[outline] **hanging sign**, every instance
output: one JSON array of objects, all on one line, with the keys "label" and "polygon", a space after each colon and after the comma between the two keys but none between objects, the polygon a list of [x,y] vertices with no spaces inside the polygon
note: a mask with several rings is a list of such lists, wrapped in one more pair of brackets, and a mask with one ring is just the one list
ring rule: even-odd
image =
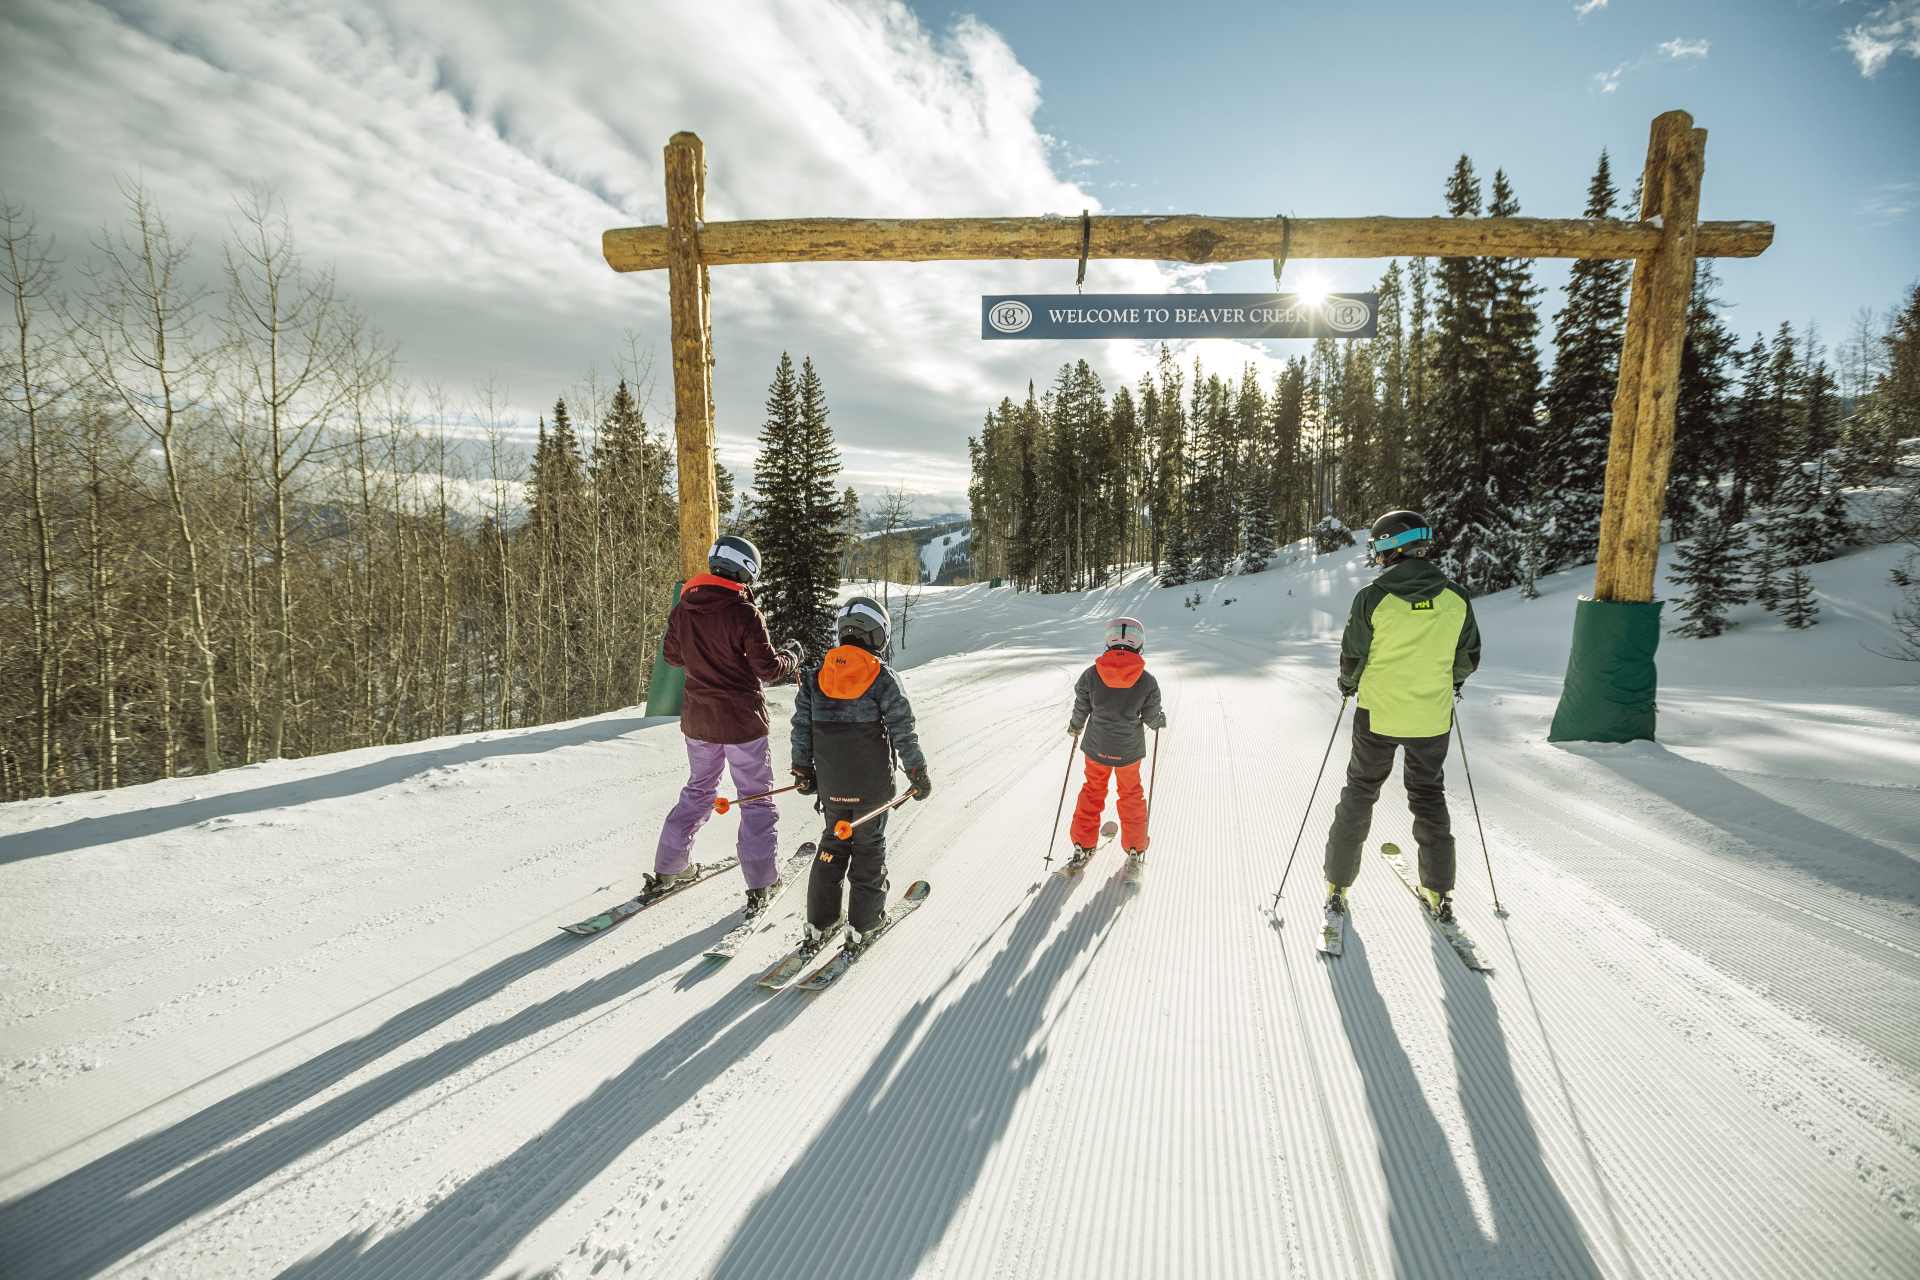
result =
[{"label": "hanging sign", "polygon": [[1377,293],[1306,295],[1278,293],[1207,294],[1087,294],[983,295],[981,333],[982,339],[1153,339],[1208,338],[1268,339],[1371,338],[1377,330]]}]

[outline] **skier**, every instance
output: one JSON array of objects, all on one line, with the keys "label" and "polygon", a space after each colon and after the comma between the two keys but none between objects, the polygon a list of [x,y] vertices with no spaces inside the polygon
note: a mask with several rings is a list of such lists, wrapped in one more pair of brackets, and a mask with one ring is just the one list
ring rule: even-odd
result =
[{"label": "skier", "polygon": [[1123,846],[1136,867],[1142,863],[1149,844],[1147,807],[1140,777],[1140,764],[1146,753],[1144,728],[1163,729],[1166,724],[1158,682],[1144,667],[1144,628],[1136,618],[1120,617],[1107,624],[1104,653],[1078,677],[1068,734],[1080,736],[1081,749],[1086,758],[1085,777],[1069,832],[1076,860],[1092,855],[1111,777],[1116,781]]},{"label": "skier", "polygon": [[815,951],[829,940],[842,916],[842,884],[851,879],[845,910],[849,949],[857,951],[883,919],[887,886],[885,830],[888,814],[882,813],[859,825],[846,840],[835,835],[836,822],[853,820],[894,798],[894,760],[904,766],[915,801],[925,801],[932,789],[925,758],[918,742],[912,709],[895,672],[881,660],[889,644],[890,620],[885,607],[867,596],[848,599],[836,615],[837,646],[800,680],[792,721],[791,762],[797,790],[803,795],[817,795],[826,822],[809,881],[804,947]]},{"label": "skier", "polygon": [[[759,794],[773,789],[768,715],[761,686],[791,680],[805,659],[800,642],[790,639],[781,650],[774,649],[751,589],[761,567],[759,551],[747,538],[724,534],[709,548],[709,572],[689,579],[668,618],[662,647],[666,662],[687,671],[681,723],[689,760],[689,777],[659,834],[654,871],[645,878],[648,894],[698,875],[690,860],[695,835],[714,811],[713,801],[724,765],[741,795]],[[777,808],[769,798],[743,804],[737,841],[738,861],[747,883],[747,916],[757,915],[780,890],[777,856]]]},{"label": "skier", "polygon": [[1347,911],[1346,891],[1356,877],[1375,802],[1392,766],[1396,747],[1405,749],[1404,777],[1417,845],[1422,895],[1436,920],[1451,923],[1456,851],[1443,786],[1443,764],[1449,748],[1455,698],[1480,661],[1480,638],[1467,594],[1429,561],[1434,537],[1423,514],[1396,509],[1375,520],[1370,533],[1371,561],[1385,570],[1355,596],[1343,638],[1338,685],[1343,697],[1358,694],[1347,775],[1328,835],[1325,859],[1328,913]]}]

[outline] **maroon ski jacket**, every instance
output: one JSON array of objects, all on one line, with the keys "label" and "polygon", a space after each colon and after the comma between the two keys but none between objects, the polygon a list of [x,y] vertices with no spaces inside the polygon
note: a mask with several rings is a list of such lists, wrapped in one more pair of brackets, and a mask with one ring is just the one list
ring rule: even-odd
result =
[{"label": "maroon ski jacket", "polygon": [[666,662],[687,671],[681,726],[685,737],[713,743],[744,743],[769,735],[769,717],[761,686],[789,680],[795,671],[791,657],[773,649],[764,621],[747,586],[707,573],[688,580],[668,619],[663,646]]}]

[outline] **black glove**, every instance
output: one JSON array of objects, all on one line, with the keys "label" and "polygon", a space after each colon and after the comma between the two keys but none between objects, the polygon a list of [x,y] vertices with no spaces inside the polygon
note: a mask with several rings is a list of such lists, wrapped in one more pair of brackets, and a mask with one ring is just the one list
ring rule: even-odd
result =
[{"label": "black glove", "polygon": [[1343,678],[1337,681],[1338,689],[1344,698],[1353,696],[1357,691],[1357,686],[1351,684]]},{"label": "black glove", "polygon": [[792,767],[791,772],[795,780],[795,789],[801,796],[810,796],[815,793],[817,785],[815,770],[809,766],[796,766]]},{"label": "black glove", "polygon": [[1454,696],[1456,701],[1460,701],[1463,695],[1464,682],[1454,683]]},{"label": "black glove", "polygon": [[1070,737],[1077,737],[1080,732],[1079,728],[1070,724],[1068,728],[1068,733]]},{"label": "black glove", "polygon": [[916,801],[923,801],[931,795],[932,785],[927,769],[923,767],[907,770],[907,776],[911,784],[911,793]]}]

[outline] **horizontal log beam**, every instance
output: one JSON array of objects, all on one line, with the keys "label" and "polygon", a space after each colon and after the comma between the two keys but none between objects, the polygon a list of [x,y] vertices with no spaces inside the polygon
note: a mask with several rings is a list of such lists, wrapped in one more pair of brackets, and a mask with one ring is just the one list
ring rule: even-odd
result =
[{"label": "horizontal log beam", "polygon": [[[1488,256],[1526,258],[1645,259],[1653,256],[1663,240],[1659,226],[1625,220],[1517,218],[1220,218],[1191,215],[1100,215],[1092,218],[1089,258],[1216,263],[1244,260]],[[1057,216],[1020,218],[888,219],[780,219],[704,223],[698,234],[702,261],[707,266],[786,262],[906,261],[1021,259],[1078,260],[1082,248],[1081,219]],[[660,270],[668,263],[668,230],[663,226],[608,229],[603,235],[603,254],[614,271]],[[1765,252],[1775,233],[1770,222],[1724,221],[1698,224],[1697,256],[1752,257]]]}]

